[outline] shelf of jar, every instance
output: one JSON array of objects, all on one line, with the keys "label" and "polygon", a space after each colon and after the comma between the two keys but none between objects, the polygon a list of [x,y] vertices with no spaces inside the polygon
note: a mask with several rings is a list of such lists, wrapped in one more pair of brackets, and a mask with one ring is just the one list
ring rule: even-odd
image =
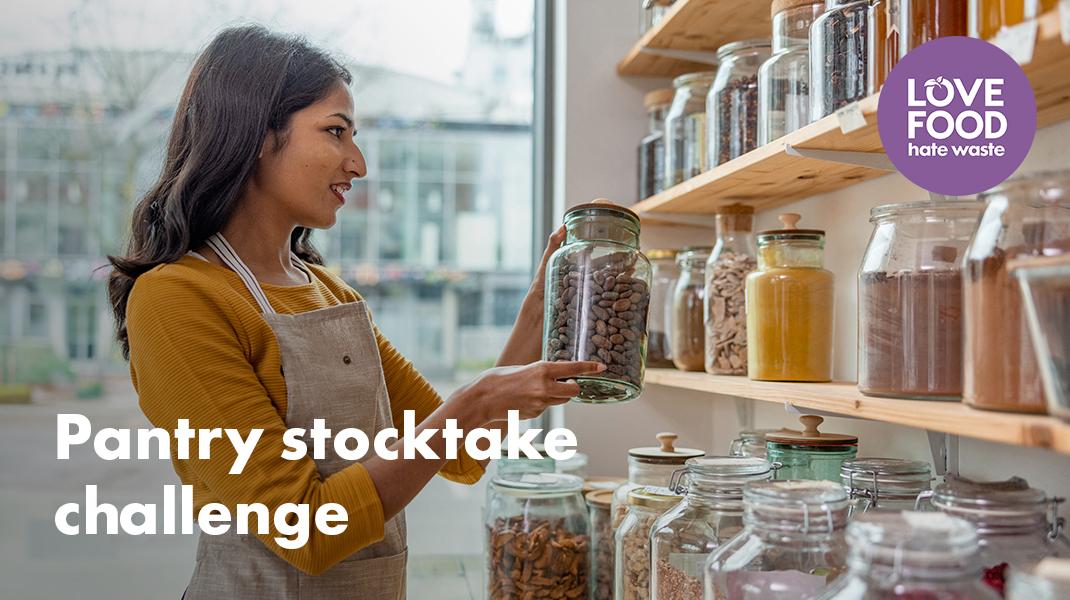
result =
[{"label": "shelf of jar", "polygon": [[1070,425],[1052,417],[976,410],[963,403],[868,397],[860,393],[854,382],[811,383],[760,382],[737,376],[720,376],[669,369],[647,369],[644,383],[761,401],[792,405],[800,409],[808,409],[906,426],[955,435],[1021,446],[1038,447],[1070,455]]}]

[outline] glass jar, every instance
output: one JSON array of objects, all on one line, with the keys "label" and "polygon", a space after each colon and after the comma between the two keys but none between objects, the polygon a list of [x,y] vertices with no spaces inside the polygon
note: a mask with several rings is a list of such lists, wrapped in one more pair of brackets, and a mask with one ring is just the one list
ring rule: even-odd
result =
[{"label": "glass jar", "polygon": [[870,510],[891,511],[914,510],[919,495],[931,489],[933,477],[929,464],[919,461],[885,458],[863,458],[843,460],[840,475],[840,479],[848,494],[851,503],[850,514],[852,518]]},{"label": "glass jar", "polygon": [[903,57],[909,52],[927,42],[941,37],[964,36],[968,35],[968,10],[966,4],[960,0],[900,0],[902,3],[900,27],[902,37],[900,42],[899,57]]},{"label": "glass jar", "polygon": [[615,534],[615,600],[648,600],[650,596],[651,570],[650,537],[651,528],[659,517],[679,503],[682,497],[668,488],[658,487],[642,487],[631,491],[628,495],[629,512]]},{"label": "glass jar", "polygon": [[888,75],[897,63],[900,56],[900,13],[902,0],[872,0],[867,17],[867,94],[871,95],[879,92]]},{"label": "glass jar", "polygon": [[843,461],[857,457],[858,438],[852,435],[820,432],[818,428],[824,419],[814,415],[805,415],[799,418],[803,426],[803,431],[783,430],[767,434],[767,460],[781,465],[776,474],[777,480],[823,480],[839,482]]},{"label": "glass jar", "polygon": [[719,64],[716,77],[706,97],[707,130],[707,168],[713,168],[758,147],[758,70],[772,52],[769,39],[754,39],[725,44],[718,49],[717,56]]},{"label": "glass jar", "polygon": [[651,264],[638,250],[640,218],[630,210],[611,204],[582,204],[569,209],[564,216],[567,233],[565,244],[550,256],[546,276],[543,358],[548,361],[595,361],[606,365],[606,370],[596,375],[586,375],[575,378],[580,387],[580,395],[572,400],[591,403],[625,402],[638,397],[642,391],[647,341],[647,312],[651,279]]},{"label": "glass jar", "polygon": [[1056,8],[1059,0],[969,0],[968,10],[969,36],[986,40],[995,36],[1002,28],[1011,26],[1039,16]]},{"label": "glass jar", "polygon": [[980,202],[941,200],[880,206],[872,209],[870,221],[874,227],[858,276],[858,387],[864,395],[939,400],[958,400],[962,393],[962,284],[961,263],[983,206]]},{"label": "glass jar", "polygon": [[664,135],[665,117],[673,98],[674,91],[671,87],[652,91],[645,96],[644,103],[648,114],[649,124],[648,133],[641,141],[638,148],[638,201],[652,196],[663,190],[665,161],[664,154]]},{"label": "glass jar", "polygon": [[613,494],[612,490],[598,490],[587,493],[585,497],[589,511],[590,529],[590,555],[589,560],[590,572],[588,600],[613,600],[614,586],[614,534],[612,521],[611,504]]},{"label": "glass jar", "polygon": [[674,472],[682,468],[687,459],[705,456],[705,451],[688,448],[676,448],[674,444],[678,437],[675,433],[663,432],[656,435],[659,445],[654,447],[640,447],[630,449],[628,455],[628,481],[615,489],[612,508],[614,528],[618,527],[628,512],[627,498],[630,492],[643,486],[668,486]]},{"label": "glass jar", "polygon": [[703,172],[707,163],[706,158],[706,96],[717,72],[707,71],[681,75],[673,80],[675,95],[665,120],[665,182],[662,188],[667,189]]},{"label": "glass jar", "polygon": [[826,0],[826,11],[814,21],[810,31],[811,118],[816,120],[833,113],[841,107],[864,98],[868,91],[867,63],[868,0]]},{"label": "glass jar", "polygon": [[1021,412],[1045,413],[1046,403],[1039,368],[1029,335],[1018,284],[1008,270],[1008,261],[1032,257],[1063,255],[1070,252],[1070,171],[1037,174],[1013,179],[981,195],[986,207],[967,251],[964,278],[964,401],[977,408]]},{"label": "glass jar", "polygon": [[861,600],[883,598],[898,598],[944,600],[997,600],[1001,597],[978,580],[981,571],[977,546],[977,535],[972,525],[964,520],[940,514],[908,512],[872,513],[860,517],[847,526],[848,556],[848,573],[821,596],[822,600]]},{"label": "glass jar", "polygon": [[824,230],[796,229],[799,214],[789,213],[779,216],[786,229],[765,231],[758,234],[758,270],[747,276],[746,285],[748,376],[755,380],[825,382],[831,381],[834,289],[834,275],[823,268]]},{"label": "glass jar", "polygon": [[845,571],[847,548],[844,532],[847,523],[848,501],[842,486],[827,481],[768,481],[748,484],[744,489],[744,531],[709,555],[706,564],[706,599],[733,600],[760,598],[764,600],[804,600],[814,598]]},{"label": "glass jar", "polygon": [[704,344],[705,358],[704,367],[709,374],[746,375],[747,354],[745,284],[746,277],[757,267],[757,252],[752,231],[754,208],[743,204],[734,204],[718,208],[715,221],[716,241],[704,267],[705,281],[704,287],[705,307],[703,316],[705,336]]},{"label": "glass jar", "polygon": [[705,362],[704,342],[705,338],[704,312],[705,308],[705,267],[710,255],[712,248],[707,246],[690,246],[685,248],[676,256],[680,274],[674,290],[672,303],[671,352],[673,362],[677,369],[688,371],[703,371]]},{"label": "glass jar", "polygon": [[686,473],[681,472],[686,485],[672,486],[677,491],[686,491],[682,501],[659,518],[651,529],[651,591],[653,600],[702,600],[705,561],[709,553],[738,534],[743,529],[743,486],[749,482],[769,480],[772,475],[771,465],[763,459],[730,457],[706,457],[689,459],[686,464]]},{"label": "glass jar", "polygon": [[[528,458],[523,452],[515,459],[509,458],[503,453],[502,458],[494,461],[496,471],[493,478],[502,478],[515,479],[525,474],[533,473],[552,473],[556,471],[556,460],[545,453],[542,443],[532,443],[533,448],[540,454],[540,458]],[[494,490],[492,485],[487,485],[485,490],[484,507],[489,506]]]},{"label": "glass jar", "polygon": [[767,454],[767,443],[766,436],[770,433],[781,431],[781,429],[757,429],[740,431],[738,438],[732,441],[730,448],[730,456],[747,457],[766,458]]},{"label": "glass jar", "polygon": [[588,593],[589,530],[587,508],[581,494],[582,480],[573,476],[549,473],[522,475],[515,479],[496,478],[492,482],[494,492],[485,517],[485,548],[488,598],[518,599],[533,595],[537,597],[580,598]]},{"label": "glass jar", "polygon": [[764,145],[810,123],[809,29],[812,23],[824,10],[824,0],[774,0],[772,4],[772,55],[761,66],[758,73],[759,118],[757,145]]},{"label": "glass jar", "polygon": [[1070,422],[1070,337],[1065,332],[1070,331],[1070,253],[1059,256],[1035,258],[1018,261],[1018,266],[1012,268],[1021,288],[1021,294],[1030,330],[1030,336],[1040,370],[1049,414]]},{"label": "glass jar", "polygon": [[589,456],[583,453],[577,452],[571,458],[561,461],[556,461],[555,466],[556,472],[566,474],[577,476],[586,481],[587,475],[586,469],[589,461]]},{"label": "glass jar", "polygon": [[672,298],[679,275],[679,269],[676,262],[677,250],[655,249],[645,253],[652,264],[652,282],[648,324],[648,345],[647,366],[654,368],[673,368],[671,345]]}]

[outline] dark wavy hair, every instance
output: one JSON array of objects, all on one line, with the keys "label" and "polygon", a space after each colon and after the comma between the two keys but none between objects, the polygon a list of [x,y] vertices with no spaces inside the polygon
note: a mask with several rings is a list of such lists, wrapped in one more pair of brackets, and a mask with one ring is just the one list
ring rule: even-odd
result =
[{"label": "dark wavy hair", "polygon": [[[126,321],[127,300],[137,277],[158,265],[173,262],[222,229],[232,215],[247,182],[256,167],[258,156],[269,132],[276,132],[275,152],[284,145],[291,115],[325,97],[335,84],[351,84],[351,74],[338,60],[297,36],[281,34],[253,24],[228,28],[217,35],[195,61],[175,113],[160,178],[134,208],[130,236],[124,256],[108,256],[112,268],[107,288],[116,323],[116,338],[126,359],[130,359]],[[309,240],[311,229],[297,227],[291,237],[291,248],[303,261],[322,265],[322,258]]]}]

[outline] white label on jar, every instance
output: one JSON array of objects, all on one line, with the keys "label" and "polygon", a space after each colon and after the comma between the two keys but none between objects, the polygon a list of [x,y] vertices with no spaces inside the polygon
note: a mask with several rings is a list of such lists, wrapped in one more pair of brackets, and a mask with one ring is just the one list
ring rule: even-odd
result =
[{"label": "white label on jar", "polygon": [[727,573],[728,600],[796,600],[800,598],[815,596],[827,586],[826,577],[807,574],[798,570],[761,572],[737,571]]},{"label": "white label on jar", "polygon": [[866,123],[865,117],[859,104],[856,102],[843,107],[836,111],[835,115],[842,133],[847,134],[858,129],[865,127]]},{"label": "white label on jar", "polygon": [[1021,66],[1031,62],[1036,41],[1038,26],[1036,20],[1031,19],[1022,23],[1009,27],[1004,28],[992,39],[992,43],[1008,54]]}]

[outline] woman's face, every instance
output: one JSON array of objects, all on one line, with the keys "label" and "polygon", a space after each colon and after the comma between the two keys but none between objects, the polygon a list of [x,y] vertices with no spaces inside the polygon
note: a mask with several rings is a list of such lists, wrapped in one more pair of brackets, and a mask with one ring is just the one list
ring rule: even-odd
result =
[{"label": "woman's face", "polygon": [[271,209],[298,226],[322,229],[335,224],[337,210],[344,204],[343,195],[352,187],[352,179],[366,176],[367,169],[364,158],[354,139],[353,100],[347,88],[339,83],[321,100],[291,115],[283,147],[276,151],[277,134],[273,131],[266,139],[256,172],[251,181],[255,193],[249,196],[265,199]]}]

